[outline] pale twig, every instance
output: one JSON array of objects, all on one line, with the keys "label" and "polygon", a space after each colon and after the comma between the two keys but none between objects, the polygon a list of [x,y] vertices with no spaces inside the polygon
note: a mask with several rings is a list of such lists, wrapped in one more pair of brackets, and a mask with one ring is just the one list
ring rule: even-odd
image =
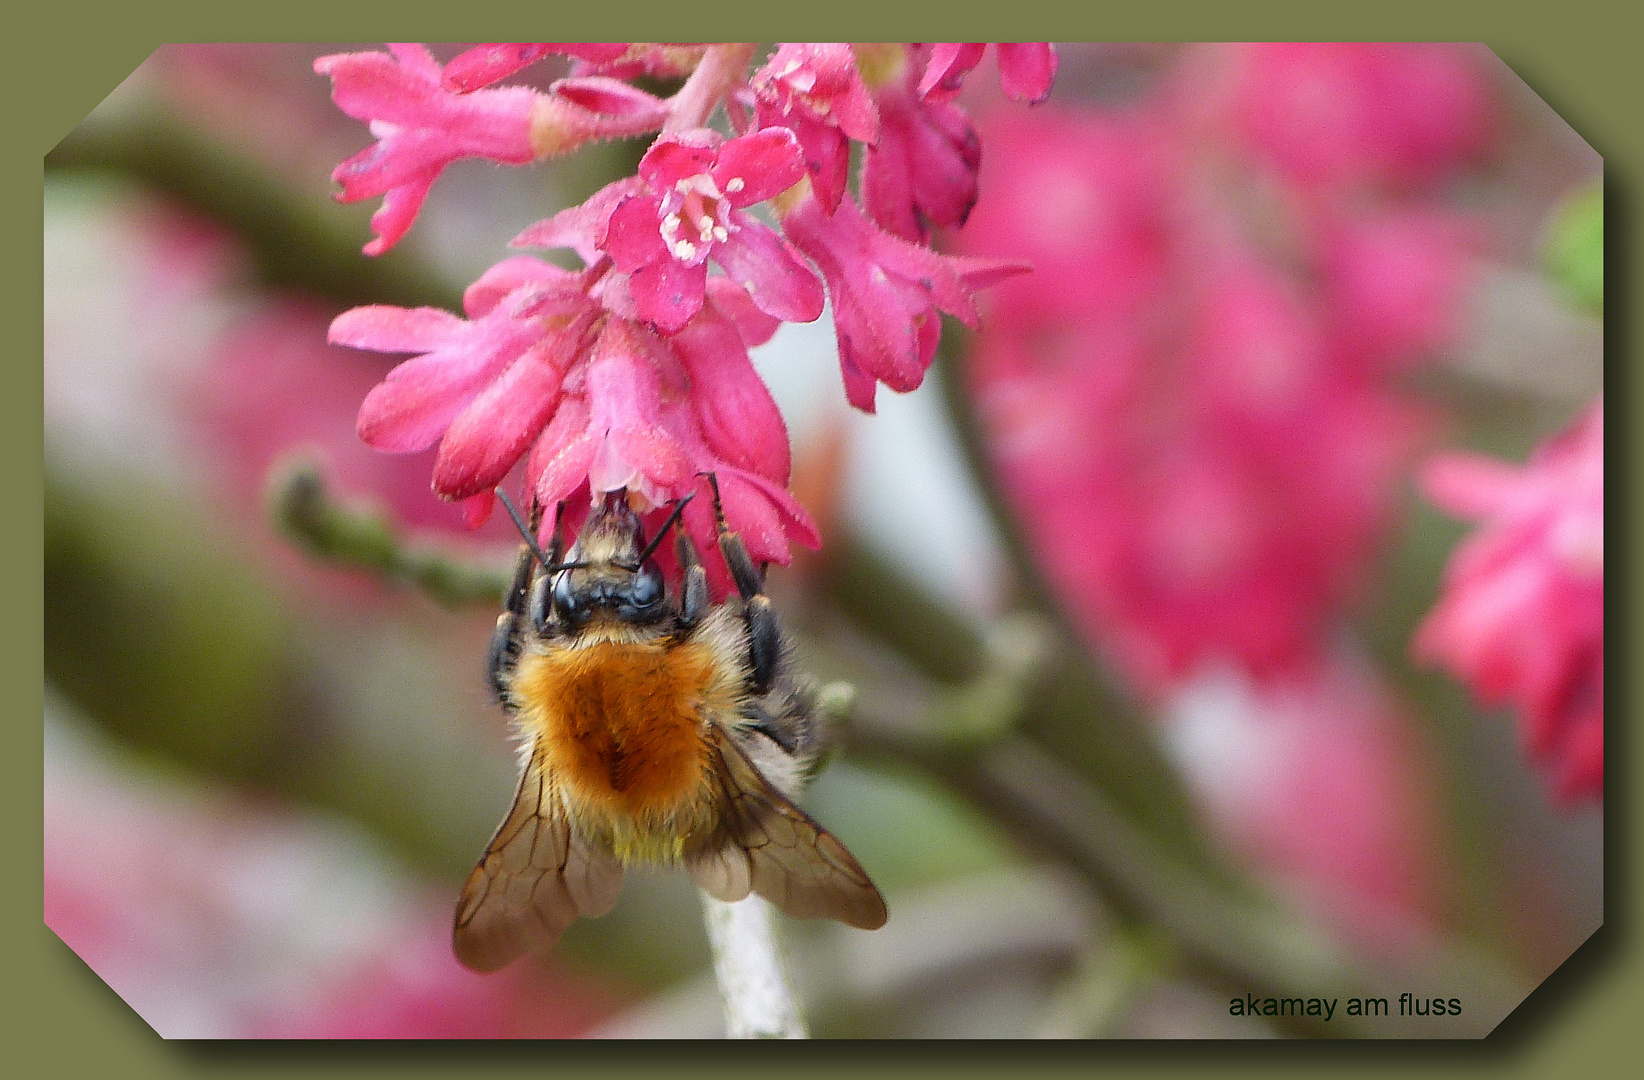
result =
[{"label": "pale twig", "polygon": [[774,908],[757,894],[731,904],[703,894],[704,917],[725,1017],[727,1036],[734,1039],[804,1039],[809,1035],[786,969],[785,958],[776,934]]}]

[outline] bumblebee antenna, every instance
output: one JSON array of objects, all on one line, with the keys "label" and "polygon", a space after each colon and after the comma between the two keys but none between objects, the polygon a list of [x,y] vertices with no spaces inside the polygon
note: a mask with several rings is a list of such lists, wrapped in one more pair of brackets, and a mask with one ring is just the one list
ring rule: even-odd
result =
[{"label": "bumblebee antenna", "polygon": [[697,494],[693,489],[676,501],[673,508],[652,539],[638,556],[632,569],[637,571],[655,551],[666,536],[669,529],[677,523],[685,507]]},{"label": "bumblebee antenna", "polygon": [[534,535],[506,493],[499,487],[494,489],[497,496],[534,556],[548,574],[570,569],[585,568],[588,564],[584,562],[568,562],[556,564],[549,559],[541,549]]}]

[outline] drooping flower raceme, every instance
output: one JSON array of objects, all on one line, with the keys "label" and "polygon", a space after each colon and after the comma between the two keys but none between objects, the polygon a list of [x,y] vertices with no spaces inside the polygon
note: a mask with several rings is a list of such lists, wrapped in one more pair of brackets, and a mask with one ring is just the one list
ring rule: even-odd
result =
[{"label": "drooping flower raceme", "polygon": [[[704,473],[717,475],[727,519],[759,561],[788,562],[790,543],[818,544],[815,525],[787,489],[790,464],[785,424],[746,353],[783,323],[815,320],[831,296],[847,398],[870,412],[879,381],[903,392],[919,385],[934,356],[943,312],[976,326],[974,291],[1026,267],[1011,262],[942,256],[927,247],[929,226],[960,224],[975,198],[976,135],[948,92],[976,60],[967,52],[945,57],[941,88],[921,92],[930,46],[784,43],[750,74],[751,45],[508,43],[473,47],[443,67],[420,45],[318,60],[343,111],[370,124],[377,143],[337,169],[345,201],[384,195],[367,253],[376,255],[404,236],[431,184],[449,162],[471,155],[516,165],[567,152],[591,140],[661,131],[632,175],[518,234],[516,247],[572,249],[585,265],[576,273],[523,254],[498,263],[465,293],[463,317],[437,310],[374,305],[344,313],[331,326],[332,342],[410,356],[367,396],[357,420],[360,436],[377,449],[408,453],[438,445],[432,487],[478,523],[490,513],[492,492],[523,460],[525,493],[549,511],[543,529],[574,528],[601,494],[625,489],[636,508],[660,521],[669,502],[707,491]],[[1044,44],[1011,47],[1008,83],[1043,98],[1054,70],[1054,53]],[[683,523],[704,553],[716,593],[729,583],[716,552],[710,499],[690,504]],[[497,82],[551,55],[571,56],[578,66],[544,92]],[[868,213],[845,188],[853,140],[868,148],[861,186]],[[623,81],[639,75],[685,79],[673,96],[662,100]],[[721,104],[733,130],[729,137],[707,126]]]},{"label": "drooping flower raceme", "polygon": [[1594,404],[1565,432],[1537,450],[1522,468],[1472,454],[1446,454],[1430,462],[1423,475],[1425,492],[1445,511],[1480,524],[1452,555],[1438,603],[1418,631],[1413,647],[1418,657],[1447,667],[1489,705],[1512,704],[1522,715],[1522,735],[1528,754],[1546,771],[1554,794],[1566,803],[1603,793],[1604,652],[1603,401]]}]

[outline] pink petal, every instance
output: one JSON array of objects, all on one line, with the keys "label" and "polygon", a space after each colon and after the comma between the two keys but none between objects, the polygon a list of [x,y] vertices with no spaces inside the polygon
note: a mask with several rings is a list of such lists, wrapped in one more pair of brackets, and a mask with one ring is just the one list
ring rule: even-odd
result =
[{"label": "pink petal", "polygon": [[641,160],[637,173],[657,192],[671,191],[680,180],[709,172],[715,161],[717,149],[723,137],[704,128],[676,135],[664,135],[654,143]]},{"label": "pink petal", "polygon": [[381,352],[428,352],[458,340],[468,324],[460,318],[442,309],[432,307],[406,308],[389,305],[373,305],[351,309],[337,316],[330,325],[327,339],[330,343]]},{"label": "pink petal", "polygon": [[552,43],[487,43],[475,46],[458,55],[446,66],[442,76],[442,83],[448,89],[459,92],[469,92],[488,85],[517,72],[541,60],[556,50]]},{"label": "pink petal", "polygon": [[1419,481],[1423,490],[1434,503],[1453,516],[1473,520],[1481,519],[1513,506],[1524,483],[1522,469],[1482,455],[1467,453],[1452,453],[1436,456],[1422,468]]},{"label": "pink petal", "polygon": [[579,397],[561,397],[558,408],[537,442],[527,463],[527,485],[543,505],[550,507],[567,498],[586,481],[596,442],[589,430],[590,412],[586,401]]},{"label": "pink petal", "polygon": [[996,47],[996,57],[999,65],[1001,87],[1007,96],[1015,100],[1037,103],[1044,101],[1049,96],[1058,66],[1058,58],[1053,45],[1049,43],[1031,42],[1027,43],[999,43]]},{"label": "pink petal", "polygon": [[433,473],[433,489],[446,498],[461,499],[492,488],[503,479],[539,435],[558,402],[561,379],[583,342],[581,327],[546,338],[523,353],[455,418],[441,443]]},{"label": "pink petal", "polygon": [[551,91],[558,96],[592,112],[608,117],[625,119],[641,125],[660,127],[669,115],[668,103],[621,80],[598,76],[562,78],[551,85]]},{"label": "pink petal", "polygon": [[686,264],[666,255],[630,273],[629,284],[640,320],[651,324],[661,331],[671,333],[685,326],[702,308],[707,274],[706,263]]},{"label": "pink petal", "polygon": [[822,284],[806,264],[780,236],[742,212],[733,212],[731,220],[739,228],[725,241],[714,246],[712,255],[732,281],[744,287],[760,310],[783,321],[810,322],[821,316],[825,298]]},{"label": "pink petal", "polygon": [[764,344],[772,338],[783,322],[759,310],[743,288],[723,276],[710,276],[707,281],[707,293],[711,303],[734,324],[745,346],[751,348]]},{"label": "pink petal", "polygon": [[733,323],[709,305],[692,322],[670,340],[690,379],[690,397],[705,442],[715,455],[729,464],[764,476],[780,484],[787,484],[790,465],[788,434],[781,415],[766,386],[751,364],[745,347]]},{"label": "pink petal", "polygon": [[422,204],[438,175],[436,169],[421,177],[386,192],[382,203],[371,219],[371,228],[377,236],[362,247],[363,254],[373,257],[381,255],[399,241],[413,224]]},{"label": "pink petal", "polygon": [[579,283],[579,276],[533,256],[521,255],[507,258],[491,267],[465,291],[463,301],[465,311],[472,320],[487,314],[507,295],[529,285],[574,288]]},{"label": "pink petal", "polygon": [[463,500],[461,506],[463,525],[470,530],[475,530],[483,526],[489,519],[494,508],[495,498],[493,492],[489,490]]},{"label": "pink petal", "polygon": [[629,198],[616,205],[607,218],[601,246],[621,271],[631,273],[641,267],[660,261],[675,261],[660,232],[660,201],[655,194],[645,194]]},{"label": "pink petal", "polygon": [[590,358],[585,377],[591,413],[590,429],[597,435],[603,430],[605,439],[596,450],[589,477],[595,491],[613,490],[637,479],[648,481],[654,490],[679,487],[694,471],[680,446],[663,430],[660,377],[649,353],[667,347],[637,325],[614,319],[608,321]]},{"label": "pink petal", "polygon": [[511,247],[571,248],[581,257],[585,265],[591,265],[600,259],[606,220],[614,208],[625,199],[641,191],[644,185],[637,177],[627,177],[607,185],[581,204],[562,211],[552,217],[529,226],[511,241]]},{"label": "pink petal", "polygon": [[931,55],[917,88],[918,95],[940,101],[951,100],[961,89],[964,77],[980,63],[986,43],[937,43],[932,46]]},{"label": "pink petal", "polygon": [[[804,159],[795,133],[784,127],[773,127],[726,142],[710,172],[716,184],[725,193],[732,206],[740,209],[768,199],[786,190],[805,176]],[[734,180],[741,180],[742,186],[737,190],[732,190]]]}]

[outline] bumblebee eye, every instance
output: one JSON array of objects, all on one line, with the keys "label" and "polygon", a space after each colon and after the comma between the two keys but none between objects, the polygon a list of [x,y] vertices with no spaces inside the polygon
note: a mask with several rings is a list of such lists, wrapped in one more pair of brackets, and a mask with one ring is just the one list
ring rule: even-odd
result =
[{"label": "bumblebee eye", "polygon": [[637,573],[630,590],[630,602],[637,608],[648,608],[661,601],[663,594],[663,583],[661,573],[654,562],[648,561]]},{"label": "bumblebee eye", "polygon": [[552,596],[555,613],[564,621],[572,621],[580,614],[581,604],[571,585],[570,572],[566,571],[557,575],[553,585]]}]

